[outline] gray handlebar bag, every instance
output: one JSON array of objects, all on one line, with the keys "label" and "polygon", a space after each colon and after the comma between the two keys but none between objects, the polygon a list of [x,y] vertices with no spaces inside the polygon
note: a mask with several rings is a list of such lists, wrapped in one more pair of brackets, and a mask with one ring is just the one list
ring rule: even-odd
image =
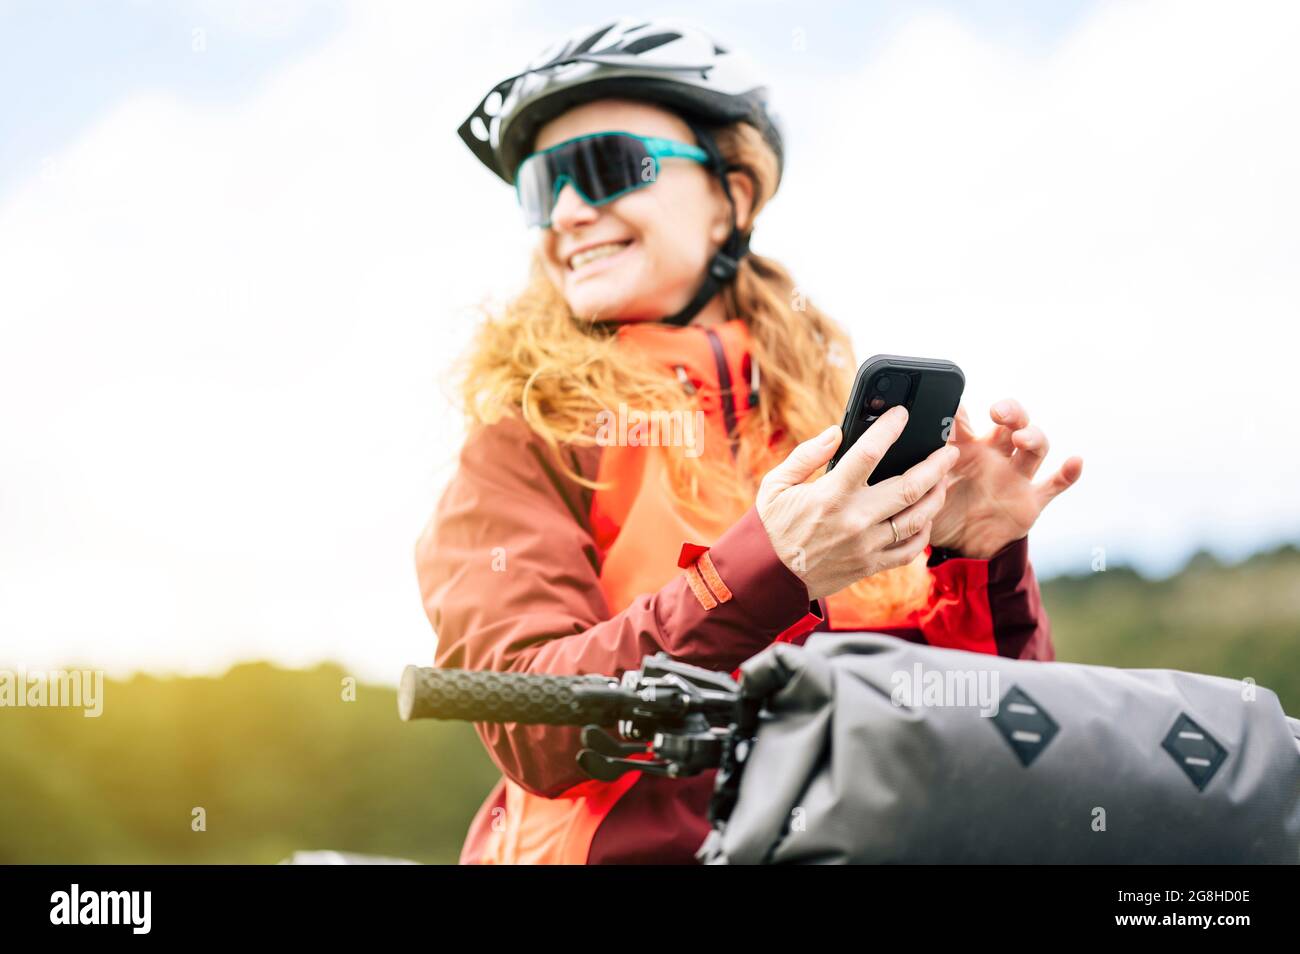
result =
[{"label": "gray handlebar bag", "polygon": [[1129,670],[1056,662],[1025,661],[914,644],[879,634],[815,634],[803,647],[776,643],[742,665],[745,684],[765,699],[765,710],[742,775],[732,816],[712,832],[696,856],[705,863],[1300,863],[1300,721],[1286,717],[1274,692],[1248,682],[1168,670]]}]

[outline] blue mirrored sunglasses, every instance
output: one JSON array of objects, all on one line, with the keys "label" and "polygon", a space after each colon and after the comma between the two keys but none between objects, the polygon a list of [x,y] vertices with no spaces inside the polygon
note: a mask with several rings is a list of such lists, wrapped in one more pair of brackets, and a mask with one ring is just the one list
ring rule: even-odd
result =
[{"label": "blue mirrored sunglasses", "polygon": [[658,180],[661,159],[682,158],[709,165],[710,155],[699,147],[662,138],[641,136],[626,132],[615,131],[591,134],[571,139],[527,156],[516,169],[515,182],[517,196],[529,226],[548,227],[559,195],[566,183],[571,184],[585,203],[598,207]]}]

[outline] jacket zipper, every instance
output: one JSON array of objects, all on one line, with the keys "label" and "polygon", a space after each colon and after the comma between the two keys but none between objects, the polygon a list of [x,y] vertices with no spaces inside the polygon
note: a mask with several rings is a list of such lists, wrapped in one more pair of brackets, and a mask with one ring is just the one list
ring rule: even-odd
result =
[{"label": "jacket zipper", "polygon": [[738,449],[736,439],[737,424],[732,389],[732,381],[722,341],[713,329],[704,329],[712,347],[717,369],[722,407],[726,429],[730,442],[732,454],[735,458]]}]

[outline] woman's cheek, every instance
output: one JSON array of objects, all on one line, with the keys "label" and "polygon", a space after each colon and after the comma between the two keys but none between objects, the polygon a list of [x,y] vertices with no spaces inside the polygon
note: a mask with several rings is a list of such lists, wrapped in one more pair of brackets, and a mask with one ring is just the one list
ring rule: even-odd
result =
[{"label": "woman's cheek", "polygon": [[662,317],[678,310],[673,301],[681,286],[680,265],[670,257],[658,256],[650,253],[644,256],[636,264],[633,284],[637,291],[636,297],[642,310]]}]

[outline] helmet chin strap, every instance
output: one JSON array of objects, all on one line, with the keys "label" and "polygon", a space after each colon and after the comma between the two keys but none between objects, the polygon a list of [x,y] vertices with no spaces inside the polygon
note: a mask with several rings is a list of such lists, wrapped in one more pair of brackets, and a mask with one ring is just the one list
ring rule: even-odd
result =
[{"label": "helmet chin strap", "polygon": [[717,174],[731,211],[732,230],[723,245],[710,259],[703,281],[689,303],[674,315],[660,319],[660,323],[679,327],[689,324],[723,287],[733,281],[737,273],[740,262],[749,250],[747,237],[741,234],[736,225],[735,205],[726,175],[725,163],[717,147],[712,133],[706,128],[688,120],[688,124],[692,130],[701,148],[709,154],[711,170]]}]

